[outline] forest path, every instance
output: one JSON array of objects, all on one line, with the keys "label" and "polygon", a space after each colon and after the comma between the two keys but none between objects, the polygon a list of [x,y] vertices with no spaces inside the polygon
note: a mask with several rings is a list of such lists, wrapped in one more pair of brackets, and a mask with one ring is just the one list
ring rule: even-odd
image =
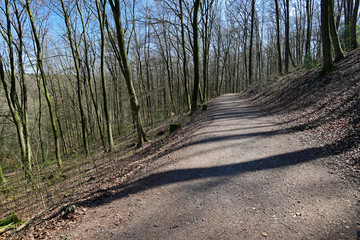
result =
[{"label": "forest path", "polygon": [[263,239],[355,239],[359,230],[359,211],[358,192],[351,187],[341,178],[329,170],[321,161],[320,148],[306,146],[290,131],[284,131],[284,125],[277,124],[274,117],[265,115],[253,108],[236,94],[228,94],[215,99],[206,112],[206,119],[183,146],[169,151],[158,159],[153,170],[132,183],[133,187],[125,194],[120,194],[105,202],[89,208],[83,219],[68,235],[68,239]]}]

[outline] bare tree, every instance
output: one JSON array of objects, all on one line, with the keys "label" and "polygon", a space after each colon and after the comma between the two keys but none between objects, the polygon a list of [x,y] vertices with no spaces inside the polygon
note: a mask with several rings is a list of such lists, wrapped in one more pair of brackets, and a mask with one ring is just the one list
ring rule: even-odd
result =
[{"label": "bare tree", "polygon": [[192,97],[192,106],[191,111],[194,112],[197,110],[198,96],[199,91],[200,87],[200,55],[199,44],[199,40],[198,33],[199,35],[198,17],[200,4],[200,0],[195,0],[194,3],[194,8],[192,25],[193,31],[193,49],[194,69],[194,85]]},{"label": "bare tree", "polygon": [[137,98],[133,82],[127,54],[126,44],[125,41],[124,32],[121,19],[121,11],[120,4],[119,0],[110,0],[109,3],[111,7],[116,28],[116,33],[118,44],[119,52],[121,60],[122,71],[125,79],[128,91],[133,120],[134,124],[135,123],[138,135],[138,147],[141,147],[147,139],[145,132],[143,128],[141,116],[139,111],[140,107]]},{"label": "bare tree", "polygon": [[329,26],[329,9],[330,1],[332,0],[321,0],[321,29],[322,39],[323,59],[323,70],[327,71],[333,67],[332,63],[331,44]]},{"label": "bare tree", "polygon": [[253,59],[252,61],[253,40],[255,20],[255,4],[256,0],[251,0],[251,20],[250,37],[249,55],[249,84],[252,84],[253,81],[252,76],[253,71],[252,66]]},{"label": "bare tree", "polygon": [[103,0],[100,6],[99,0],[96,0],[97,16],[99,23],[101,34],[101,64],[100,68],[101,70],[101,74],[103,98],[103,102],[106,122],[107,128],[107,134],[108,138],[109,150],[112,151],[114,150],[114,144],[112,132],[111,117],[109,107],[108,98],[107,87],[107,83],[105,75],[105,40],[106,42],[105,33],[106,9],[106,0]]},{"label": "bare tree", "polygon": [[289,72],[289,68],[290,54],[291,54],[290,49],[290,35],[289,37],[290,31],[289,32],[290,24],[290,17],[289,4],[289,0],[284,0],[285,14],[285,73],[287,73]]},{"label": "bare tree", "polygon": [[36,49],[36,51],[37,65],[40,72],[41,77],[45,93],[45,97],[47,102],[50,115],[50,119],[53,132],[55,147],[55,152],[58,165],[58,166],[61,170],[62,167],[62,162],[60,150],[60,145],[58,129],[57,129],[55,116],[53,108],[53,105],[51,100],[46,77],[45,72],[43,66],[42,49],[39,36],[37,30],[30,5],[30,4],[29,0],[26,0],[26,7],[30,20],[32,32],[34,38]]},{"label": "bare tree", "polygon": [[185,38],[185,30],[183,18],[183,9],[182,4],[183,0],[179,0],[179,4],[180,12],[179,16],[180,20],[181,28],[181,42],[183,54],[183,67],[184,81],[185,97],[187,105],[188,111],[192,110],[191,109],[191,104],[189,90],[188,76],[187,61],[186,45]]},{"label": "bare tree", "polygon": [[[87,127],[84,110],[83,103],[83,85],[81,75],[80,64],[81,58],[80,60],[79,46],[81,41],[76,39],[76,31],[74,34],[72,28],[70,21],[69,11],[68,9],[69,7],[65,5],[63,0],[61,0],[61,4],[67,31],[67,36],[69,43],[75,68],[76,73],[77,85],[77,92],[78,102],[80,113],[81,125],[83,145],[85,151],[87,156],[89,155],[89,148],[87,132]],[[76,0],[76,4],[77,8],[82,16],[81,10],[78,4],[78,0]],[[85,29],[82,30],[85,31]]]},{"label": "bare tree", "polygon": [[[22,13],[20,13],[17,7],[17,3],[12,4],[16,20],[16,24],[11,21],[10,5],[8,0],[6,0],[5,3],[6,29],[1,26],[0,33],[4,39],[7,45],[9,54],[10,74],[10,83],[7,82],[3,60],[3,56],[0,55],[0,74],[1,82],[5,91],[6,98],[13,121],[16,127],[21,154],[22,167],[27,178],[29,178],[32,165],[32,157],[30,141],[28,114],[27,88],[25,80],[25,76],[23,60],[23,34],[21,17]],[[15,59],[16,55],[14,51],[14,45],[15,45],[17,52],[19,75],[19,84],[16,80],[16,63]],[[18,44],[15,44],[12,33],[15,29],[18,39]],[[20,94],[17,89],[20,85]]]},{"label": "bare tree", "polygon": [[281,50],[280,33],[280,22],[278,0],[275,0],[276,18],[276,29],[277,41],[278,59],[278,70],[279,74],[283,74],[282,65],[282,54]]},{"label": "bare tree", "polygon": [[334,10],[334,0],[329,0],[329,23],[331,38],[332,42],[335,52],[335,59],[334,61],[336,62],[344,58],[344,54],[341,47],[338,36],[337,30],[335,25]]},{"label": "bare tree", "polygon": [[355,0],[355,4],[352,16],[351,27],[351,39],[352,49],[356,49],[358,45],[357,40],[356,30],[358,15],[359,17],[359,0]]}]

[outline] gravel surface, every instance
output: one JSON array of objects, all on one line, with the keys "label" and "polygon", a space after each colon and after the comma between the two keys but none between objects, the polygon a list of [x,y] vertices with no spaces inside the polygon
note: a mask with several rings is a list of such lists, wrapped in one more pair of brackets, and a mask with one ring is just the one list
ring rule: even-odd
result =
[{"label": "gravel surface", "polygon": [[266,116],[252,107],[237,94],[228,94],[214,100],[205,113],[203,121],[188,139],[181,147],[170,149],[160,156],[153,166],[144,170],[132,181],[127,189],[93,205],[85,208],[81,222],[70,230],[59,233],[57,237],[67,237],[67,239],[356,239],[360,229],[359,203],[359,191],[345,180],[325,166],[320,147],[307,145],[299,140],[297,136],[286,130],[278,121],[275,116]]}]

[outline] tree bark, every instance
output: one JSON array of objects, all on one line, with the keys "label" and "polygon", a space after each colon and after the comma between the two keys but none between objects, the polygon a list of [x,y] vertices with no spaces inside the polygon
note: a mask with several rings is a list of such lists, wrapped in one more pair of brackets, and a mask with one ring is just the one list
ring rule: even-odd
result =
[{"label": "tree bark", "polygon": [[253,84],[252,83],[252,71],[253,73],[252,64],[252,58],[253,40],[254,25],[255,17],[255,1],[257,0],[252,0],[251,15],[251,21],[250,38],[249,55],[249,69],[248,67],[249,73],[249,85]]},{"label": "tree bark", "polygon": [[42,51],[40,41],[35,24],[30,6],[29,0],[26,0],[26,8],[30,19],[32,32],[33,34],[36,47],[36,51],[37,65],[40,72],[43,84],[43,86],[45,93],[45,97],[47,102],[50,115],[50,119],[53,132],[55,147],[55,151],[57,162],[59,169],[63,168],[62,167],[62,161],[61,157],[60,148],[59,134],[57,129],[55,117],[51,99],[50,96],[47,84],[47,80],[45,74],[43,66]]},{"label": "tree bark", "polygon": [[[70,24],[69,14],[68,9],[66,9],[65,5],[63,0],[61,0],[61,3],[64,16],[64,19],[67,31],[67,35],[69,42],[73,59],[76,73],[77,85],[77,91],[78,103],[80,112],[81,126],[82,135],[83,147],[85,151],[87,157],[90,153],[89,150],[87,132],[86,122],[83,105],[82,100],[82,93],[83,89],[82,85],[80,69],[79,56],[79,51],[76,39],[72,39],[76,37],[77,36],[73,36],[72,31]],[[77,8],[80,13],[80,15],[82,15],[81,11],[78,5],[78,0],[76,2]]]},{"label": "tree bark", "polygon": [[184,82],[185,94],[185,98],[187,106],[188,111],[191,111],[191,103],[189,91],[188,75],[187,64],[186,41],[185,43],[185,29],[183,19],[183,9],[182,4],[183,0],[179,0],[180,15],[179,15],[181,26],[181,41],[183,56],[183,66]]},{"label": "tree bark", "polygon": [[143,128],[142,121],[140,113],[140,106],[139,106],[134,86],[131,74],[130,66],[129,65],[126,46],[123,27],[122,28],[121,15],[120,4],[119,0],[110,0],[110,4],[113,14],[114,20],[116,27],[116,31],[119,50],[120,55],[121,59],[123,73],[126,83],[129,96],[130,104],[132,113],[133,121],[136,126],[137,131],[138,135],[138,142],[137,146],[140,148],[147,139],[145,132]]},{"label": "tree bark", "polygon": [[321,27],[322,41],[323,61],[323,68],[325,71],[332,68],[332,63],[331,44],[329,28],[329,5],[331,0],[321,0]]},{"label": "tree bark", "polygon": [[1,167],[0,165],[0,184],[2,184],[6,182],[6,180]]},{"label": "tree bark", "polygon": [[113,139],[112,130],[111,118],[108,101],[107,85],[105,73],[105,31],[106,11],[106,0],[102,3],[102,14],[101,12],[100,5],[98,0],[96,0],[96,4],[98,16],[98,20],[100,28],[101,34],[101,65],[100,65],[103,95],[103,100],[105,116],[106,123],[107,129],[108,142],[109,146],[109,151],[113,151],[114,149],[114,143]]},{"label": "tree bark", "polygon": [[357,21],[358,17],[359,5],[359,0],[355,0],[355,4],[353,13],[352,17],[351,26],[351,41],[352,49],[356,49],[358,46],[356,32]]},{"label": "tree bark", "polygon": [[328,0],[329,2],[329,23],[330,31],[332,42],[335,52],[335,58],[334,62],[336,62],[344,58],[344,54],[341,48],[340,42],[339,42],[337,30],[335,25],[334,10],[334,0]]},{"label": "tree bark", "polygon": [[280,26],[279,11],[278,0],[275,0],[276,16],[276,29],[277,41],[278,59],[278,71],[281,76],[283,74],[282,65],[282,55],[281,51],[280,34]]},{"label": "tree bark", "polygon": [[200,84],[200,56],[199,47],[198,26],[198,16],[200,4],[200,0],[195,0],[194,5],[194,12],[192,25],[193,29],[193,40],[194,44],[193,48],[194,68],[194,85],[192,97],[192,107],[191,112],[194,113],[197,109],[198,96],[199,92]]},{"label": "tree bark", "polygon": [[10,90],[7,85],[5,77],[5,73],[1,54],[0,57],[0,77],[5,93],[8,104],[14,123],[16,127],[18,137],[21,153],[22,166],[26,177],[28,178],[29,176],[30,165],[26,161],[26,145],[25,141],[23,125],[21,124],[21,120],[18,112],[15,107],[10,94]]},{"label": "tree bark", "polygon": [[313,9],[313,0],[306,0],[306,7],[307,21],[306,36],[305,53],[306,56],[310,56],[311,40],[312,27]]},{"label": "tree bark", "polygon": [[289,69],[290,53],[290,44],[289,27],[290,23],[289,14],[289,0],[285,0],[284,2],[285,4],[285,73],[289,73]]},{"label": "tree bark", "polygon": [[[23,43],[22,24],[20,20],[20,16],[16,6],[14,7],[17,24],[11,22],[11,15],[9,7],[9,1],[5,0],[6,29],[6,35],[0,28],[0,32],[4,39],[8,47],[10,66],[10,87],[6,81],[4,65],[2,61],[3,57],[0,55],[0,79],[4,89],[6,98],[10,112],[16,128],[21,154],[21,161],[23,170],[27,179],[31,178],[30,173],[32,165],[32,160],[29,130],[28,131],[27,96],[27,88],[25,82],[24,68],[22,59],[23,51],[22,45]],[[14,44],[17,48],[17,53],[20,75],[20,84],[16,84],[16,77],[15,56],[13,46]],[[18,35],[19,41],[18,46],[16,41],[13,40],[12,33],[15,30]],[[20,86],[20,95],[17,91],[17,86]]]}]

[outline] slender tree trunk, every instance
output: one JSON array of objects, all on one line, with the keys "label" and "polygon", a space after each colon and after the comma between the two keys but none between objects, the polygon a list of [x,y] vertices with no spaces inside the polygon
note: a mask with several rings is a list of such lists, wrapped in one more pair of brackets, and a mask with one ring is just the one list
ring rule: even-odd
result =
[{"label": "slender tree trunk", "polygon": [[43,86],[45,93],[45,97],[47,102],[50,115],[50,119],[53,132],[55,147],[55,151],[57,162],[59,169],[63,168],[62,167],[62,162],[60,150],[60,144],[58,132],[53,108],[47,84],[47,82],[45,74],[43,67],[42,51],[40,41],[35,24],[30,6],[29,0],[26,0],[26,8],[30,19],[32,31],[34,37],[36,48],[36,55],[38,68],[40,72],[43,84]]},{"label": "slender tree trunk", "polygon": [[6,182],[6,180],[1,167],[0,165],[0,184],[2,184]]},{"label": "slender tree trunk", "polygon": [[329,28],[329,5],[331,0],[321,0],[321,27],[322,39],[323,59],[323,68],[324,70],[333,68],[332,67],[331,42]]},{"label": "slender tree trunk", "polygon": [[305,53],[306,56],[310,56],[311,40],[312,26],[313,10],[313,0],[306,0],[306,5],[307,21],[306,36]]},{"label": "slender tree trunk", "polygon": [[[4,66],[2,61],[3,57],[0,53],[0,79],[4,89],[7,102],[16,128],[21,154],[21,161],[23,170],[26,178],[30,179],[31,163],[31,151],[28,132],[27,105],[27,95],[23,69],[23,66],[20,66],[20,80],[21,95],[22,99],[20,104],[17,90],[15,60],[15,56],[13,48],[13,44],[14,44],[12,36],[13,29],[11,21],[11,14],[9,8],[9,1],[5,0],[6,30],[6,34],[0,30],[0,32],[8,46],[10,66],[10,89],[6,80]],[[16,14],[19,25],[18,33],[20,42],[22,44],[22,30],[16,6],[15,8]],[[19,64],[22,63],[22,45],[18,50],[18,58]]]},{"label": "slender tree trunk", "polygon": [[24,161],[26,161],[26,141],[25,141],[23,125],[21,124],[21,120],[18,112],[15,107],[10,94],[10,91],[6,82],[4,68],[2,60],[2,56],[0,54],[0,77],[5,93],[8,104],[14,123],[16,127],[18,137],[21,153],[22,166],[26,177],[28,178],[29,176],[30,167],[28,163]]},{"label": "slender tree trunk", "polygon": [[249,69],[248,67],[249,73],[249,85],[251,85],[253,80],[252,77],[253,70],[252,67],[252,61],[253,39],[254,32],[255,16],[255,4],[256,0],[252,0],[251,15],[251,21],[250,38],[249,55]]},{"label": "slender tree trunk", "polygon": [[[171,103],[171,107],[173,112],[176,113],[176,109],[174,97],[174,96],[173,75],[172,70],[171,52],[170,52],[168,44],[168,37],[166,34],[166,30],[164,25],[163,33],[165,49],[161,46],[166,67],[168,83],[169,93]],[[160,42],[160,37],[159,40]]]},{"label": "slender tree trunk", "polygon": [[17,47],[17,55],[19,70],[20,79],[21,101],[19,108],[20,115],[24,131],[25,145],[26,147],[25,154],[26,152],[25,161],[30,171],[32,167],[32,152],[30,140],[29,122],[28,115],[28,105],[27,88],[25,80],[25,73],[23,59],[23,46],[25,46],[23,39],[23,31],[20,13],[18,9],[16,4],[14,4],[16,20],[17,20],[17,31],[19,43]]},{"label": "slender tree trunk", "polygon": [[191,110],[193,114],[197,109],[198,96],[199,92],[200,84],[200,56],[199,47],[198,26],[198,16],[200,4],[200,0],[195,0],[194,5],[194,12],[192,25],[193,29],[193,40],[194,44],[193,48],[194,66],[194,85],[192,97],[192,108]]},{"label": "slender tree trunk", "polygon": [[[83,92],[81,77],[80,69],[79,56],[79,52],[78,47],[76,44],[76,40],[75,38],[75,43],[72,34],[71,29],[68,10],[66,8],[63,0],[61,0],[61,3],[63,11],[65,23],[67,30],[67,35],[69,42],[71,50],[75,68],[76,73],[77,85],[77,94],[78,102],[80,113],[81,124],[82,136],[83,146],[87,157],[90,153],[89,150],[87,132],[86,122],[83,105],[82,102],[82,90]],[[78,4],[78,0],[76,2],[78,10],[80,11]]]},{"label": "slender tree trunk", "polygon": [[283,75],[282,64],[282,55],[281,51],[280,36],[280,26],[279,11],[278,0],[275,0],[276,16],[276,27],[277,41],[278,59],[278,70],[279,74]]},{"label": "slender tree trunk", "polygon": [[359,9],[359,0],[355,0],[355,5],[352,17],[351,26],[351,41],[352,49],[356,49],[358,47],[356,31],[357,22]]},{"label": "slender tree trunk", "polygon": [[183,56],[183,69],[184,79],[185,97],[187,105],[188,111],[191,111],[191,103],[189,91],[188,75],[187,66],[187,58],[185,36],[185,30],[183,20],[183,9],[182,4],[183,0],[179,0],[180,13],[181,31],[182,46]]},{"label": "slender tree trunk", "polygon": [[338,34],[335,26],[334,9],[334,0],[328,0],[329,2],[329,23],[330,31],[332,42],[335,52],[335,58],[334,62],[336,62],[344,58],[344,54],[341,48],[341,46],[338,38]]},{"label": "slender tree trunk", "polygon": [[41,153],[42,161],[44,164],[46,160],[45,157],[45,149],[43,140],[42,129],[42,99],[41,86],[41,82],[38,75],[38,71],[37,71],[36,76],[37,88],[38,92],[39,106],[38,105],[39,112],[38,125],[39,137]]},{"label": "slender tree trunk", "polygon": [[289,69],[290,53],[290,44],[289,27],[290,23],[289,16],[289,0],[286,0],[284,1],[285,5],[285,73],[289,73]]},{"label": "slender tree trunk", "polygon": [[113,14],[116,27],[116,30],[119,50],[121,58],[123,70],[123,73],[126,83],[130,100],[130,104],[134,123],[135,123],[138,135],[138,146],[140,148],[147,139],[145,132],[143,128],[142,121],[140,113],[140,109],[134,87],[129,64],[128,59],[124,33],[121,20],[121,15],[120,4],[119,0],[110,0],[109,4],[110,3]]},{"label": "slender tree trunk", "polygon": [[203,86],[203,100],[204,102],[208,100],[209,96],[209,59],[210,45],[211,39],[212,33],[211,35],[212,29],[214,16],[213,11],[214,0],[207,0],[203,2],[201,9],[201,16],[203,24],[202,25],[203,30],[201,35],[202,41],[203,54],[202,59],[203,64],[202,68]]},{"label": "slender tree trunk", "polygon": [[[95,95],[91,78],[90,70],[88,65],[87,64],[88,79],[90,95],[91,99],[95,109],[96,121],[97,123],[100,136],[104,149],[106,149],[105,137],[104,136],[102,125],[101,115],[99,110],[99,106]],[[92,75],[95,76],[94,72]],[[96,90],[96,87],[95,88]]]},{"label": "slender tree trunk", "polygon": [[219,96],[220,94],[219,90],[220,82],[220,51],[221,53],[220,46],[221,36],[220,31],[217,36],[217,46],[215,50],[216,58],[216,74],[215,91],[215,96]]},{"label": "slender tree trunk", "polygon": [[[109,108],[108,99],[107,86],[105,72],[105,32],[106,10],[106,0],[102,3],[102,6],[100,10],[100,5],[98,0],[96,0],[97,11],[98,13],[98,18],[101,34],[101,66],[100,64],[103,95],[103,101],[104,107],[105,117],[107,128],[107,134],[108,138],[109,150],[112,151],[114,150],[114,143],[113,139],[112,130],[111,117]],[[102,8],[102,12],[101,14],[101,10]]]}]

